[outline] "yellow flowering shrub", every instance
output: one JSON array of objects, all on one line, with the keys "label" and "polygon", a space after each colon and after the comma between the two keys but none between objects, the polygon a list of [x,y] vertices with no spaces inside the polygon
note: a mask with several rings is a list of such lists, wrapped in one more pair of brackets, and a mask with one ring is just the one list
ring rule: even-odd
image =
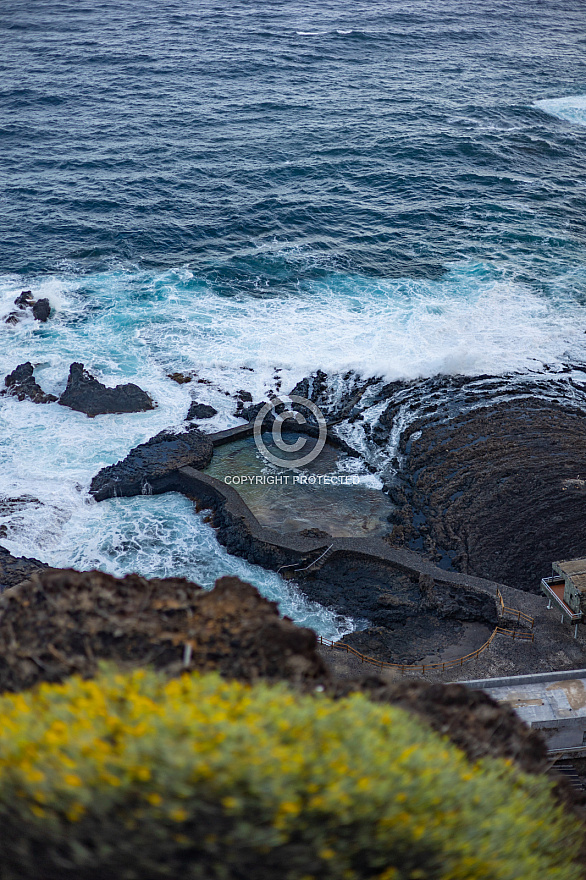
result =
[{"label": "yellow flowering shrub", "polygon": [[472,766],[458,749],[399,708],[371,703],[360,694],[336,702],[323,695],[301,696],[282,686],[247,686],[210,674],[171,680],[141,670],[128,675],[106,670],[93,680],[70,679],[62,685],[43,684],[33,691],[0,696],[0,877],[4,880],[86,880],[150,878],[285,880],[377,878],[381,880],[514,880],[546,877],[550,880],[577,880],[581,872],[573,860],[580,842],[580,829],[552,800],[547,779],[523,774],[504,760],[488,760]]}]

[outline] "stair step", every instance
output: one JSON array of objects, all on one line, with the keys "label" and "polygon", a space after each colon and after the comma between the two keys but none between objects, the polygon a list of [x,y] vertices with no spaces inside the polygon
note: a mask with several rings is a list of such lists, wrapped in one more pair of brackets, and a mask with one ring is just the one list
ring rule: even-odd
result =
[{"label": "stair step", "polygon": [[310,573],[321,569],[330,556],[334,553],[336,549],[334,545],[330,545],[318,558],[305,567],[295,569],[295,573]]},{"label": "stair step", "polygon": [[584,786],[573,765],[565,763],[566,764],[556,764],[552,769],[553,772],[563,776],[570,784],[574,789],[580,791],[584,790]]}]

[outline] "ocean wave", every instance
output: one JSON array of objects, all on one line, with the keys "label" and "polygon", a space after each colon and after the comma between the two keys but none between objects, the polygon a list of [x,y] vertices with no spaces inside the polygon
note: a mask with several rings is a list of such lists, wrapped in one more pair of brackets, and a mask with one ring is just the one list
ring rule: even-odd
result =
[{"label": "ocean wave", "polygon": [[490,264],[466,262],[454,264],[439,279],[387,279],[323,269],[293,286],[289,276],[291,253],[283,253],[283,285],[279,285],[277,268],[269,288],[259,283],[253,291],[239,287],[237,271],[232,287],[223,276],[219,285],[185,267],[160,273],[125,269],[80,276],[69,274],[24,278],[9,276],[0,279],[0,321],[14,308],[13,300],[23,287],[32,288],[34,297],[47,296],[55,313],[46,325],[40,325],[27,315],[14,327],[5,326],[0,368],[6,374],[25,359],[37,363],[39,380],[47,392],[61,393],[71,360],[81,361],[109,385],[128,380],[142,385],[160,404],[150,417],[153,425],[181,422],[195,386],[179,388],[166,377],[169,372],[192,371],[212,384],[197,387],[198,399],[217,408],[229,427],[234,401],[229,397],[244,387],[257,399],[263,399],[274,387],[277,370],[282,388],[292,387],[302,376],[319,368],[328,373],[356,372],[366,377],[378,375],[390,381],[446,374],[497,374],[540,370],[546,365],[586,362],[586,268],[577,266],[571,273],[563,273],[545,290],[509,279]]},{"label": "ocean wave", "polygon": [[536,101],[534,105],[549,114],[563,120],[581,125],[586,126],[586,95],[576,95],[566,97],[546,99]]}]

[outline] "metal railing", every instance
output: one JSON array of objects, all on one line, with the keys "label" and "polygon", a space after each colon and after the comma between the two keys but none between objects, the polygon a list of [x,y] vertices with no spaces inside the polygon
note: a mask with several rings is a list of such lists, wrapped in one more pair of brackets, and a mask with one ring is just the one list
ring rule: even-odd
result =
[{"label": "metal railing", "polygon": [[284,565],[278,568],[276,572],[278,574],[285,569],[293,568],[295,572],[299,572],[306,571],[315,565],[333,549],[334,545],[335,544],[331,544],[321,555],[304,567],[298,567],[298,563]]},{"label": "metal railing", "polygon": [[550,585],[554,582],[560,584],[564,583],[563,579],[558,577],[551,577],[549,578],[543,578],[541,582],[543,592],[545,592],[549,599],[550,603],[547,607],[551,607],[551,599],[553,599],[562,612],[562,614],[569,618],[569,621],[576,622],[582,619],[583,615],[582,611],[578,612],[573,612],[571,608],[556,593]]}]

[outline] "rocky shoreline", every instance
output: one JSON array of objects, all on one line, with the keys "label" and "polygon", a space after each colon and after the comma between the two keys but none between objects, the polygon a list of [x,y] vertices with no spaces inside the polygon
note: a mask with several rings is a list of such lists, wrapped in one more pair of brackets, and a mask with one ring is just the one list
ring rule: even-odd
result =
[{"label": "rocky shoreline", "polygon": [[[415,663],[428,654],[438,656],[473,633],[490,633],[497,622],[495,599],[497,586],[507,592],[507,603],[520,608],[526,606],[528,597],[524,592],[501,582],[441,568],[396,538],[397,526],[386,540],[296,536],[285,536],[260,524],[235,490],[190,466],[175,466],[187,460],[170,453],[166,466],[164,449],[153,439],[135,450],[123,461],[99,473],[92,482],[91,492],[98,501],[113,496],[179,491],[194,500],[199,507],[210,509],[218,539],[229,551],[265,568],[290,572],[306,596],[343,614],[362,619],[367,629],[347,635],[345,641],[367,654],[402,663]],[[192,443],[184,453],[198,463],[209,461],[210,449],[251,432],[250,424],[210,436],[191,431],[164,440],[171,444]],[[540,666],[552,656],[554,646],[550,645],[533,654],[533,660]],[[137,477],[136,465],[148,449],[153,458],[141,471],[143,482]],[[569,646],[568,667],[576,664],[576,650],[581,651],[581,641]],[[517,656],[531,651],[524,646],[516,650]]]},{"label": "rocky shoreline", "polygon": [[[585,375],[570,368],[546,381],[541,377],[445,377],[387,384],[374,377],[366,381],[352,373],[333,378],[319,371],[298,383],[291,393],[310,399],[325,413],[329,442],[358,459],[366,469],[381,476],[392,506],[385,538],[333,538],[317,529],[288,535],[261,525],[236,490],[203,473],[216,447],[251,434],[255,416],[264,403],[243,390],[237,393],[235,415],[251,421],[231,429],[205,435],[195,422],[211,417],[213,408],[193,402],[183,431],[164,431],[132,450],[123,461],[103,469],[93,477],[89,493],[96,499],[180,492],[208,510],[220,544],[248,561],[293,577],[306,597],[361,622],[361,628],[344,639],[365,654],[404,664],[452,655],[459,644],[463,654],[497,624],[496,590],[499,586],[508,604],[539,616],[543,599],[529,599],[555,559],[586,555],[583,500],[586,489],[586,443],[580,430],[586,415]],[[514,647],[519,672],[529,663],[567,669],[580,664],[585,638],[572,641],[563,626],[554,637],[564,647],[557,659],[554,644]],[[83,390],[90,396],[112,391],[89,376]],[[498,648],[505,667],[511,671],[511,648]],[[315,436],[318,427],[310,418],[299,429]],[[191,377],[173,374],[174,381],[189,382]]]}]

